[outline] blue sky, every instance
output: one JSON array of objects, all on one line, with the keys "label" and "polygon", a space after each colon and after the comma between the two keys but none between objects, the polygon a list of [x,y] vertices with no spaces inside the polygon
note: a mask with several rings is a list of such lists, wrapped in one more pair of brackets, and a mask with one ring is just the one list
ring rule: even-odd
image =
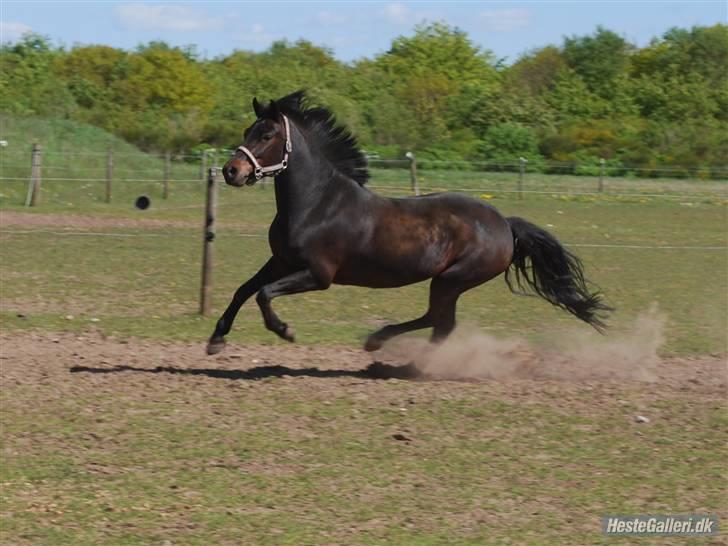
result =
[{"label": "blue sky", "polygon": [[417,22],[440,20],[465,30],[475,43],[512,63],[523,51],[550,44],[560,44],[564,36],[589,34],[601,24],[640,46],[674,26],[709,25],[728,22],[727,1],[605,1],[417,2],[395,1],[304,2],[178,1],[66,1],[0,0],[0,41],[14,41],[25,31],[33,31],[51,37],[55,43],[70,46],[77,44],[103,44],[129,49],[152,40],[163,40],[174,45],[196,44],[199,52],[208,57],[226,54],[235,49],[262,50],[278,39],[296,40],[303,38],[332,49],[338,59],[349,61],[386,51],[394,37],[411,34]]}]

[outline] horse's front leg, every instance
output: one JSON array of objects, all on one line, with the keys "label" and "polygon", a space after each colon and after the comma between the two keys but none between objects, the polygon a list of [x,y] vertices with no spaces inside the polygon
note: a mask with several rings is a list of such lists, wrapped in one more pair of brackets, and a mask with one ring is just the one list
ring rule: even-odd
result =
[{"label": "horse's front leg", "polygon": [[265,325],[269,329],[285,340],[292,342],[295,340],[294,331],[276,315],[271,306],[271,301],[278,296],[300,293],[315,290],[324,290],[329,287],[333,276],[325,275],[315,275],[309,268],[286,276],[276,281],[266,285],[258,292],[256,299],[262,313]]},{"label": "horse's front leg", "polygon": [[207,354],[211,355],[221,352],[225,345],[224,336],[228,334],[241,307],[250,297],[258,291],[266,284],[274,281],[286,275],[290,270],[287,270],[284,265],[279,262],[274,258],[270,258],[262,268],[252,277],[238,288],[226,310],[217,322],[215,329],[207,345]]}]

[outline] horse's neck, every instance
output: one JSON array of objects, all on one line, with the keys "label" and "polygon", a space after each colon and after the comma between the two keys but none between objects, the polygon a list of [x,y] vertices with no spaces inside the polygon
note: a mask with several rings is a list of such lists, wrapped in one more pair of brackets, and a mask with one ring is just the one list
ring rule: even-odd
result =
[{"label": "horse's neck", "polygon": [[275,192],[278,217],[290,226],[300,225],[309,215],[311,211],[327,201],[340,198],[340,193],[352,189],[347,187],[346,181],[341,181],[321,155],[320,150],[312,148],[298,129],[292,127],[293,136],[292,143],[293,150],[289,157],[288,168],[275,178]]}]

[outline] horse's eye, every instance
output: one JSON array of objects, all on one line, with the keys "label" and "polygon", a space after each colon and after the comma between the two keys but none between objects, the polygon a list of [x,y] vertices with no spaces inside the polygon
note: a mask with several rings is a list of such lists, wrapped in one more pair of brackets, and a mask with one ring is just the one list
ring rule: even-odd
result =
[{"label": "horse's eye", "polygon": [[270,133],[269,133],[262,135],[262,139],[265,141],[268,141],[272,139],[274,135]]}]

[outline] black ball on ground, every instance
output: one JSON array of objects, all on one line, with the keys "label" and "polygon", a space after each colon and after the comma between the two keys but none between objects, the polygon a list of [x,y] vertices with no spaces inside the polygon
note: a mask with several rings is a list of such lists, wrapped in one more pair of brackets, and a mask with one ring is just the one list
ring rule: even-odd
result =
[{"label": "black ball on ground", "polygon": [[141,210],[145,210],[149,207],[151,203],[150,198],[145,195],[143,195],[136,198],[135,203],[135,207]]}]

